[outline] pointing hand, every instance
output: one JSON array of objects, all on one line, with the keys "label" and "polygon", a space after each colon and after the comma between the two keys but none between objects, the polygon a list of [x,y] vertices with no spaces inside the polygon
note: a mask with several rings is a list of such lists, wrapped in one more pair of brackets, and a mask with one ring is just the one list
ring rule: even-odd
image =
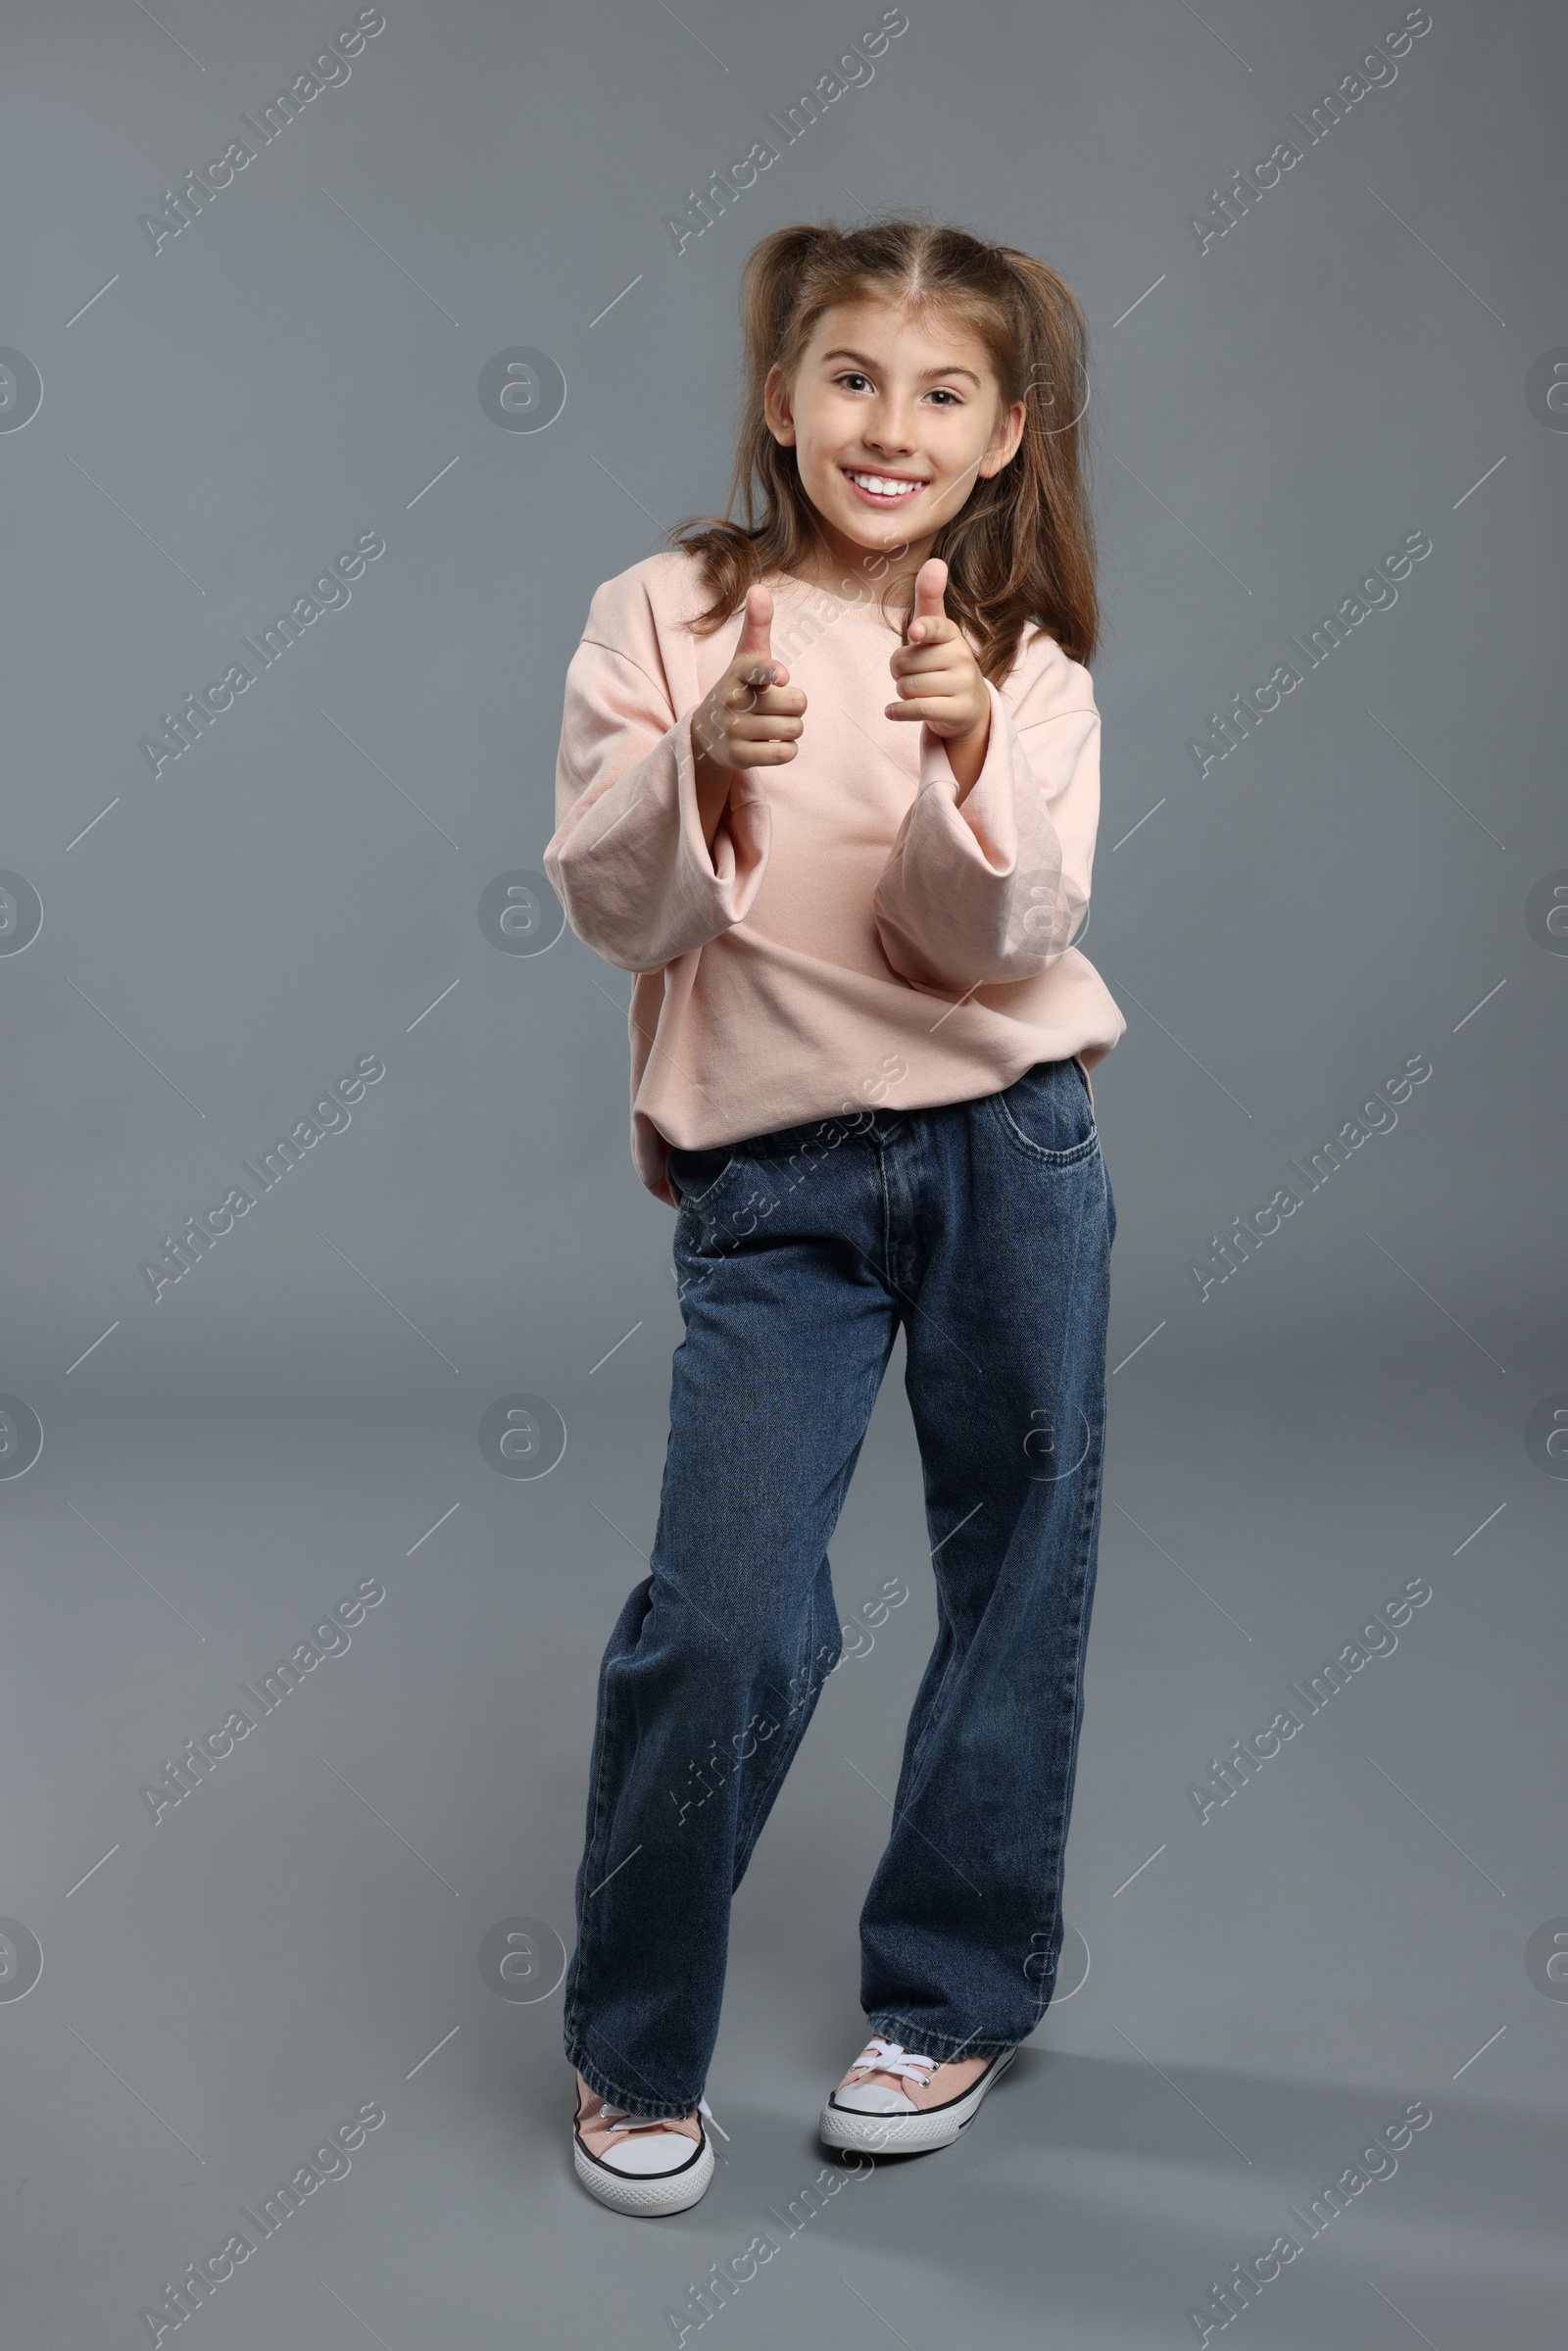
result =
[{"label": "pointing hand", "polygon": [[[929,558],[921,566],[915,580],[915,601],[906,642],[891,657],[890,667],[902,699],[887,704],[885,714],[892,719],[921,721],[946,740],[976,737],[982,760],[989,728],[990,707],[984,677],[957,624],[946,614],[944,600],[949,568],[941,559]],[[980,759],[973,762],[977,774]]]},{"label": "pointing hand", "polygon": [[771,657],[772,599],[766,588],[754,584],[747,593],[743,630],[732,661],[692,716],[692,735],[699,761],[717,771],[782,763],[795,758],[808,700],[802,691],[788,688],[789,670]]}]

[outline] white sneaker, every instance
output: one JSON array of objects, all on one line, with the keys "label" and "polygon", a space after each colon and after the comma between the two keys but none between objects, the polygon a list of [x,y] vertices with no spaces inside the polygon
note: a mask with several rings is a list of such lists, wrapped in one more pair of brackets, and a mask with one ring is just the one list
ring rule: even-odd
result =
[{"label": "white sneaker", "polygon": [[698,2203],[713,2178],[714,2156],[703,2120],[713,2121],[706,2099],[687,2115],[653,2118],[634,2117],[589,2090],[578,2075],[573,2139],[574,2166],[578,2180],[598,2201],[621,2213],[649,2217],[679,2213]]},{"label": "white sneaker", "polygon": [[900,2154],[926,2151],[953,2143],[972,2120],[989,2090],[1009,2067],[1017,2051],[1011,2047],[989,2057],[941,2062],[875,2035],[825,2103],[818,2131],[825,2145],[869,2153]]}]

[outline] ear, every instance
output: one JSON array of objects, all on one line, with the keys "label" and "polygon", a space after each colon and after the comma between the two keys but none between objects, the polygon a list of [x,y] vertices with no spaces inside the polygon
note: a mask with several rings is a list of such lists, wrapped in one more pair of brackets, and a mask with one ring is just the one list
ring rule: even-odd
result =
[{"label": "ear", "polygon": [[795,446],[797,435],[787,384],[781,368],[775,364],[769,369],[763,392],[763,410],[764,419],[777,442],[783,446]]},{"label": "ear", "polygon": [[990,478],[1003,469],[1011,460],[1020,446],[1027,415],[1026,403],[1017,402],[1010,405],[1001,418],[977,469],[981,478]]}]

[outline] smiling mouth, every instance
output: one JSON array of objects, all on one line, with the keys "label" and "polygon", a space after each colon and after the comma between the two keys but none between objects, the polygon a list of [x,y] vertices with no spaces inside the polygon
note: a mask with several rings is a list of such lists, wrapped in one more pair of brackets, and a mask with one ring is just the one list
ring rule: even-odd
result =
[{"label": "smiling mouth", "polygon": [[863,502],[889,508],[909,502],[929,485],[927,477],[905,477],[840,467],[841,475]]}]

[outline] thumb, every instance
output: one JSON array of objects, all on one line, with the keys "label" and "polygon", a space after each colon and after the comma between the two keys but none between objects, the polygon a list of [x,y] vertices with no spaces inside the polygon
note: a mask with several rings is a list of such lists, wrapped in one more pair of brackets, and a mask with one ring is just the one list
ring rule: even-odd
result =
[{"label": "thumb", "polygon": [[910,622],[909,635],[911,643],[921,641],[930,632],[918,626],[919,622],[945,617],[944,594],[948,578],[948,566],[942,559],[932,558],[922,564],[916,576],[914,604]]},{"label": "thumb", "polygon": [[771,595],[765,587],[755,583],[747,592],[745,603],[745,619],[735,658],[739,660],[767,661],[771,660],[770,632],[773,609]]}]

